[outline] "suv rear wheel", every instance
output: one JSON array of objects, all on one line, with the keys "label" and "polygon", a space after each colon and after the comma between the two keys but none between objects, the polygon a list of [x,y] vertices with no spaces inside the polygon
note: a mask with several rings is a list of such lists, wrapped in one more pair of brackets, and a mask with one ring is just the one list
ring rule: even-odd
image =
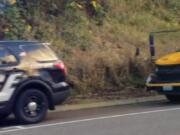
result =
[{"label": "suv rear wheel", "polygon": [[14,112],[17,119],[18,120],[23,123],[29,124],[36,123],[42,121],[45,117],[47,113],[48,107],[48,101],[46,95],[44,93],[37,89],[28,89],[19,96],[15,106],[15,112]]}]

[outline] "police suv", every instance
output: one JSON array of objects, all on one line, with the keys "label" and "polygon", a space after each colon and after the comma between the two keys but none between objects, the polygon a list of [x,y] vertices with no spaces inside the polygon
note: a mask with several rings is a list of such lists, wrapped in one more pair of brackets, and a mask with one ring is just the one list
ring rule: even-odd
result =
[{"label": "police suv", "polygon": [[48,109],[53,110],[55,109],[55,105],[60,104],[68,97],[69,93],[69,85],[65,82],[66,68],[64,64],[55,54],[49,47],[47,44],[38,42],[22,41],[0,41],[0,119],[3,119],[7,117],[13,112],[15,116],[20,122],[27,123],[36,123],[42,121],[45,117]]}]

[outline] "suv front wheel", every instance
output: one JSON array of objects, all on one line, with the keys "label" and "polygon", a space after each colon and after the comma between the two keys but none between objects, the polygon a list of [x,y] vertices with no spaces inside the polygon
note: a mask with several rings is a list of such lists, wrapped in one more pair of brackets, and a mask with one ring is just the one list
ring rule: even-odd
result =
[{"label": "suv front wheel", "polygon": [[15,110],[14,113],[18,121],[19,121],[23,123],[29,124],[36,123],[42,121],[45,117],[47,113],[48,107],[48,101],[46,95],[41,91],[37,89],[27,89],[19,96],[15,106]]}]

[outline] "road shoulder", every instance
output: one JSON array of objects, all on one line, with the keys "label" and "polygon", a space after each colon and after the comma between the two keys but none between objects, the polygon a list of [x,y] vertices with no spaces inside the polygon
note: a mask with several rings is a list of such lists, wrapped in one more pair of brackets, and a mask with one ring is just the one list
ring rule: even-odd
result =
[{"label": "road shoulder", "polygon": [[67,105],[63,105],[57,106],[55,111],[50,111],[53,112],[69,111],[76,110],[87,109],[94,108],[107,107],[120,105],[135,104],[147,102],[154,101],[161,101],[166,100],[165,96],[163,96],[159,95],[161,96],[156,96],[144,97],[136,98],[121,100],[107,101],[103,102],[89,103],[83,104]]}]

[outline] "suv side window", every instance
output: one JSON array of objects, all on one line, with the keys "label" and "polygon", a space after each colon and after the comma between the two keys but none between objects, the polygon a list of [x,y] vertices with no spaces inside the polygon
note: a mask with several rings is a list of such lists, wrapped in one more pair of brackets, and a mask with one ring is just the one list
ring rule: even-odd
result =
[{"label": "suv side window", "polygon": [[3,66],[9,64],[13,64],[17,63],[17,60],[13,54],[7,49],[3,47],[0,47],[0,66]]},{"label": "suv side window", "polygon": [[23,48],[27,53],[31,53],[30,52],[42,49],[45,49],[45,46],[41,45],[31,45],[25,46],[24,44]]},{"label": "suv side window", "polygon": [[28,58],[30,58],[39,62],[40,61],[48,61],[57,60],[57,56],[55,54],[48,46],[42,45],[25,45],[21,47],[23,48],[22,49],[27,53]]}]

